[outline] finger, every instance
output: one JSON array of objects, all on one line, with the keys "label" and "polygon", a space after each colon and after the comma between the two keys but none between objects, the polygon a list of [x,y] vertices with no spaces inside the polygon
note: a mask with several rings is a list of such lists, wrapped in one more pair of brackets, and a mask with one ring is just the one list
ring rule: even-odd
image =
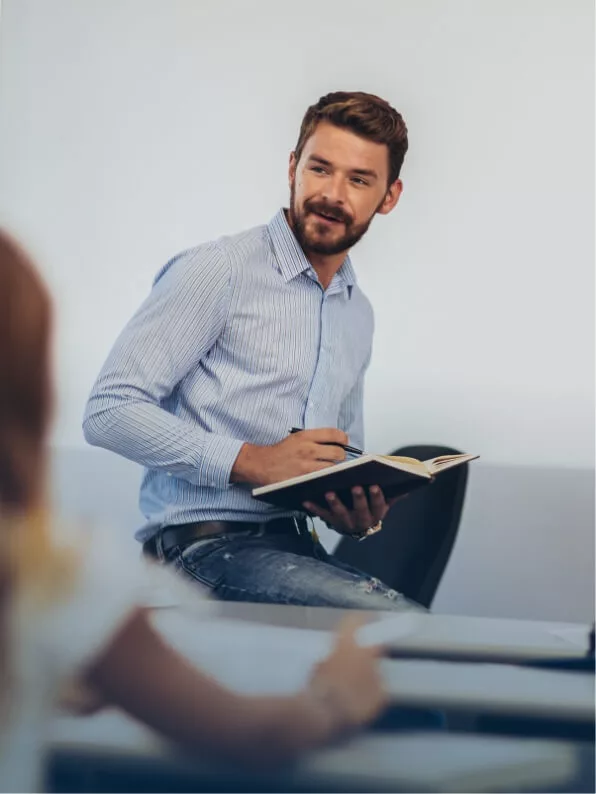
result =
[{"label": "finger", "polygon": [[377,485],[372,485],[369,490],[370,498],[370,509],[375,523],[383,518],[388,510],[388,506],[381,488]]},{"label": "finger", "polygon": [[[365,659],[371,660],[376,660],[390,655],[391,649],[389,645],[375,644],[374,645],[362,644],[359,640],[358,633],[357,631],[353,638],[353,643],[358,649],[361,654]],[[341,644],[339,649],[340,653],[345,654],[348,648],[347,642],[346,644]]]},{"label": "finger", "polygon": [[346,433],[336,428],[318,428],[316,429],[306,430],[301,432],[301,437],[319,443],[327,442],[328,443],[334,443],[342,445],[348,444],[348,437]]},{"label": "finger", "polygon": [[357,613],[353,613],[345,617],[340,622],[336,634],[336,646],[355,642],[355,632],[366,623],[366,619]]},{"label": "finger", "polygon": [[373,658],[378,658],[386,656],[390,654],[391,646],[387,644],[376,644],[370,645],[361,646],[367,650]]},{"label": "finger", "polygon": [[354,528],[354,523],[351,514],[335,493],[329,492],[324,495],[330,507],[332,515],[332,524],[336,525],[340,524],[350,530]]},{"label": "finger", "polygon": [[304,474],[312,472],[330,468],[336,461],[322,461],[312,459],[314,460],[304,461]]},{"label": "finger", "polygon": [[368,653],[373,657],[377,657],[382,655],[387,652],[387,646],[382,644],[362,645],[358,644],[357,632],[368,622],[365,617],[357,613],[354,613],[342,619],[337,629],[335,647],[340,650],[345,650],[346,646],[355,644],[364,651]]},{"label": "finger", "polygon": [[300,450],[300,455],[306,463],[317,461],[327,461],[330,463],[335,463],[344,459],[346,454],[343,448],[336,445],[310,442],[305,445],[303,444]]},{"label": "finger", "polygon": [[301,505],[305,508],[304,509],[320,518],[326,522],[332,524],[332,514],[328,511],[313,503],[309,502],[305,502]]},{"label": "finger", "polygon": [[356,487],[352,488],[353,506],[356,526],[364,529],[369,527],[374,523],[373,518],[369,509],[369,503],[363,488],[357,485]]},{"label": "finger", "polygon": [[329,444],[317,443],[314,447],[313,453],[315,458],[319,460],[325,460],[333,462],[338,462],[344,460],[346,456],[346,452],[342,447]]}]

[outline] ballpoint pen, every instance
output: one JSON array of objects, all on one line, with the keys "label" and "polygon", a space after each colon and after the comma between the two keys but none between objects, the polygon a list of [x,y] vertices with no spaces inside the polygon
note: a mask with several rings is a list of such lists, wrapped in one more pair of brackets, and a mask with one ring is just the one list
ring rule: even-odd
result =
[{"label": "ballpoint pen", "polygon": [[[355,455],[362,455],[363,451],[357,448],[347,445],[342,444],[335,442],[319,442],[329,445],[333,445],[338,446],[344,449],[345,451]],[[290,429],[290,434],[300,432],[304,429],[294,427]]]}]

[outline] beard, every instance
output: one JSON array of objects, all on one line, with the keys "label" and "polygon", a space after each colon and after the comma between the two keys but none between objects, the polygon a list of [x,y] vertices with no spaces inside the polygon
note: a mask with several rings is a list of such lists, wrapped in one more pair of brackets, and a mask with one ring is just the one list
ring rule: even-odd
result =
[{"label": "beard", "polygon": [[[324,201],[315,199],[306,199],[300,212],[296,206],[295,188],[292,183],[290,194],[290,206],[289,211],[291,227],[298,242],[305,253],[311,253],[329,256],[346,252],[351,248],[361,239],[368,229],[376,210],[365,223],[355,224],[352,218],[340,207],[331,205]],[[322,223],[317,223],[316,214],[321,214],[340,222],[336,225],[329,227]],[[317,228],[313,231],[307,228],[307,221],[310,215]],[[338,237],[333,229],[340,229],[343,224],[343,232]]]}]

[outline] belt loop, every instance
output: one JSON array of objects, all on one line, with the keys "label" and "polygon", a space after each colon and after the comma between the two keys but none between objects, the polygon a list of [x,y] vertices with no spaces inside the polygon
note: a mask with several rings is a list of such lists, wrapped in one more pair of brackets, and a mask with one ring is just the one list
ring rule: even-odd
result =
[{"label": "belt loop", "polygon": [[165,555],[163,548],[163,534],[161,528],[157,534],[155,538],[155,546],[156,556],[159,562],[163,563],[167,561]]},{"label": "belt loop", "polygon": [[[296,529],[297,534],[301,537],[303,533],[302,533],[299,521],[296,517],[297,516],[292,516],[293,521]],[[306,534],[308,534],[308,525],[307,527]]]},{"label": "belt loop", "polygon": [[309,520],[311,526],[310,530],[310,534],[313,540],[316,544],[320,543],[320,539],[316,530],[314,519],[311,517],[306,518],[307,529]]}]

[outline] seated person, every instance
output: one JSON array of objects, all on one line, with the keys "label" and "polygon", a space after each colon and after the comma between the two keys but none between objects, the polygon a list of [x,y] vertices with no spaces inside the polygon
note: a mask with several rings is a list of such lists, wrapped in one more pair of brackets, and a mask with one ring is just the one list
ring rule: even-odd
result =
[{"label": "seated person", "polygon": [[[251,498],[251,488],[323,469],[345,458],[344,445],[363,446],[363,384],[372,349],[373,317],[371,305],[357,284],[348,252],[364,234],[376,214],[386,215],[396,206],[403,186],[398,176],[409,143],[403,117],[382,98],[359,92],[336,92],[323,97],[307,110],[289,166],[290,204],[265,225],[191,249],[173,258],[160,272],[149,296],[118,339],[91,393],[84,421],[85,439],[145,466],[140,503],[148,522],[136,535],[147,551],[210,588],[219,599],[385,610],[422,609],[382,583],[328,555],[307,526],[306,512],[319,516],[340,533],[363,534],[379,530],[389,506],[380,488],[372,486],[370,502],[362,488],[354,488],[354,510],[348,511],[335,494],[328,494],[328,510],[304,503],[305,513],[274,508]],[[310,428],[288,436],[291,427]]]},{"label": "seated person", "polygon": [[151,625],[146,612],[135,603],[137,592],[129,576],[116,580],[110,555],[64,539],[48,513],[46,494],[47,439],[52,398],[50,359],[51,308],[45,288],[24,253],[0,231],[0,791],[39,791],[44,732],[63,683],[75,677],[103,701],[114,704],[188,750],[221,755],[256,767],[288,759],[372,721],[387,703],[377,667],[378,650],[357,646],[350,625],[340,632],[331,655],[314,669],[307,688],[295,696],[249,697],[231,692],[189,664],[163,641]]}]

